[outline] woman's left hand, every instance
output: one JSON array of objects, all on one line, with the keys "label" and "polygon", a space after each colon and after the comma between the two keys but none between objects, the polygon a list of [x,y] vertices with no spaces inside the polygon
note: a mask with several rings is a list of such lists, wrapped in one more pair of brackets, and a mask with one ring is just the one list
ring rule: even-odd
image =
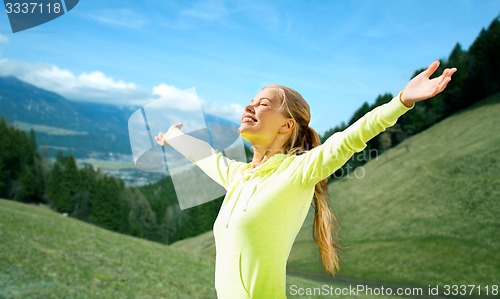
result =
[{"label": "woman's left hand", "polygon": [[427,69],[416,76],[406,85],[401,96],[401,100],[405,106],[410,107],[416,102],[428,99],[436,95],[444,90],[451,79],[451,76],[458,70],[455,68],[446,68],[440,76],[432,79],[429,79],[432,74],[436,71],[440,63],[439,61],[433,61]]}]

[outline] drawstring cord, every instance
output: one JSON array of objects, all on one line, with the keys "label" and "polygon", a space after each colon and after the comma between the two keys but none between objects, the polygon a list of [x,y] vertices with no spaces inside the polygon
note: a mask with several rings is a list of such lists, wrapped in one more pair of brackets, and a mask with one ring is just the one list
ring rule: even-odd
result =
[{"label": "drawstring cord", "polygon": [[[251,172],[246,174],[242,177],[243,183],[242,190],[245,189],[244,195],[246,196],[246,201],[242,211],[246,211],[250,200],[256,189],[256,182],[254,181],[256,174],[256,172]],[[250,181],[252,183],[250,192],[248,192],[248,185]],[[240,192],[239,197],[242,196]],[[245,185],[246,182],[246,187]]]},{"label": "drawstring cord", "polygon": [[243,212],[247,211],[248,206],[251,198],[255,192],[257,188],[257,182],[253,181],[255,177],[255,173],[251,173],[244,176],[240,179],[243,181],[241,188],[238,192],[237,200],[233,205],[230,212],[229,213],[226,223],[226,228],[228,228],[230,220],[236,206],[240,200],[242,195],[246,197],[244,200],[245,200],[245,204],[242,209]]},{"label": "drawstring cord", "polygon": [[[235,202],[232,207],[227,218],[226,224],[226,228],[228,228],[229,222],[232,215],[234,211],[235,205],[236,207],[237,202]],[[240,198],[242,191],[244,186],[242,186],[239,191],[238,194],[237,198]]]},{"label": "drawstring cord", "polygon": [[252,190],[248,196],[247,197],[245,205],[243,209],[243,211],[246,211],[249,203],[250,199],[256,190],[257,184],[254,182],[252,189]]},{"label": "drawstring cord", "polygon": [[[257,189],[258,180],[255,180],[256,175],[262,171],[249,170],[251,171],[243,171],[241,178],[240,176],[241,184],[239,190],[234,190],[231,192],[235,192],[238,194],[236,198],[238,199],[234,202],[229,213],[227,217],[226,224],[226,228],[228,228],[230,220],[234,211],[236,207],[240,201],[242,196],[247,197],[243,199],[245,201],[241,211],[246,212],[248,208],[251,198]],[[232,193],[229,197],[233,197]]]}]

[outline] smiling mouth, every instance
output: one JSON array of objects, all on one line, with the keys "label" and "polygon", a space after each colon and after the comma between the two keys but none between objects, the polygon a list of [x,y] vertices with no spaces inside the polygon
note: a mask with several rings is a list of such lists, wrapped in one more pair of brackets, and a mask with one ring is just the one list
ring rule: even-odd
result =
[{"label": "smiling mouth", "polygon": [[258,121],[254,118],[249,116],[246,116],[242,118],[242,123],[247,122],[256,122]]}]

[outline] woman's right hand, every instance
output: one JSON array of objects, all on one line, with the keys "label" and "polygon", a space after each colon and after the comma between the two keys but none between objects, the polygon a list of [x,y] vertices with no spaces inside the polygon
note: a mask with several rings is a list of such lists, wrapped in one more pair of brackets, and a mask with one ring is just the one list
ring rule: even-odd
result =
[{"label": "woman's right hand", "polygon": [[178,123],[173,125],[169,128],[169,130],[165,133],[163,132],[159,132],[157,136],[155,138],[156,142],[161,146],[169,146],[169,145],[164,138],[168,135],[168,131],[169,131],[173,128],[176,128],[181,129],[183,125],[182,123]]}]

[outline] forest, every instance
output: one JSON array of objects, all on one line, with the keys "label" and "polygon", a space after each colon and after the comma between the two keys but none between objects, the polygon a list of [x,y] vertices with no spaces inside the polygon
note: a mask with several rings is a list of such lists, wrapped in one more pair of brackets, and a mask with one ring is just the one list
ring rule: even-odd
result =
[{"label": "forest", "polygon": [[[0,118],[0,197],[21,202],[47,205],[55,211],[110,230],[166,244],[194,236],[211,229],[223,198],[186,210],[180,210],[171,179],[167,177],[159,182],[141,187],[128,187],[120,180],[105,174],[89,165],[78,167],[75,158],[70,155],[58,154],[54,162],[50,162],[38,150],[34,131],[27,133],[15,128],[6,121]],[[371,140],[364,152],[356,154],[346,165],[331,176],[332,181],[340,178],[347,173],[346,168],[358,167],[409,137],[422,131],[451,115],[483,99],[500,91],[500,17],[496,17],[488,27],[483,29],[467,51],[459,43],[453,48],[448,58],[442,59],[440,69],[435,73],[439,74],[447,67],[456,67],[458,71],[445,91],[429,101],[418,103],[411,112],[400,118],[397,124]],[[378,96],[371,105],[367,101],[354,112],[348,123],[342,123],[327,131],[322,137],[322,142],[335,132],[343,130],[374,108],[391,100],[394,95],[386,93]],[[424,69],[415,70],[415,75]]]}]

